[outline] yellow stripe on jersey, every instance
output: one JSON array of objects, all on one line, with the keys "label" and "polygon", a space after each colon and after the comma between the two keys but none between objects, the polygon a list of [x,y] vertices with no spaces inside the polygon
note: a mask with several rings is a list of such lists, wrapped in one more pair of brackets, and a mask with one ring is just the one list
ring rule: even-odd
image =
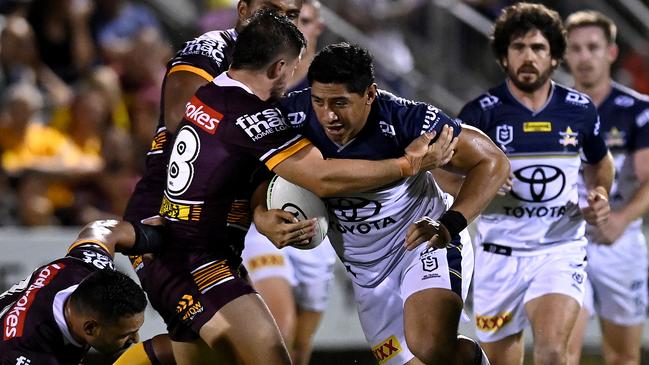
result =
[{"label": "yellow stripe on jersey", "polygon": [[276,166],[305,147],[312,143],[306,138],[302,138],[295,143],[289,147],[280,152],[271,158],[265,163],[268,169],[272,171]]},{"label": "yellow stripe on jersey", "polygon": [[178,65],[171,68],[167,74],[168,75],[178,71],[185,71],[193,73],[198,75],[202,77],[209,82],[211,82],[214,78],[214,76],[213,76],[204,70],[200,68],[194,66],[186,65],[182,64],[184,65]]},{"label": "yellow stripe on jersey", "polygon": [[149,358],[144,348],[143,343],[137,343],[130,347],[112,364],[115,365],[152,365],[152,362]]},{"label": "yellow stripe on jersey", "polygon": [[68,248],[67,253],[68,253],[75,248],[81,245],[90,243],[98,245],[108,253],[110,254],[111,252],[105,244],[97,240],[93,240],[83,239],[81,240],[76,241]]}]

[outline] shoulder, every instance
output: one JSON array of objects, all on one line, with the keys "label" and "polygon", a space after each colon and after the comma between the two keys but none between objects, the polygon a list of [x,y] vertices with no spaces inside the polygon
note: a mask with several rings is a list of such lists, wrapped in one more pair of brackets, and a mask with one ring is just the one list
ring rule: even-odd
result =
[{"label": "shoulder", "polygon": [[613,99],[612,101],[616,108],[621,108],[628,109],[633,116],[634,116],[637,127],[641,128],[649,124],[649,96],[641,93],[617,83],[613,83],[612,95]]},{"label": "shoulder", "polygon": [[206,60],[224,68],[227,61],[226,57],[233,47],[236,39],[236,32],[232,29],[228,30],[218,30],[205,33],[189,41],[185,42],[169,63],[169,69],[181,64],[191,63],[198,63],[198,66],[206,67],[200,64],[200,60]]},{"label": "shoulder", "polygon": [[66,258],[73,258],[81,260],[86,264],[94,267],[92,268],[101,270],[106,269],[115,269],[112,257],[107,247],[102,242],[94,240],[78,240],[69,247]]},{"label": "shoulder", "polygon": [[566,106],[578,109],[590,109],[592,110],[596,108],[590,97],[586,94],[578,91],[572,88],[557,83],[553,83],[554,87],[553,94],[554,92],[554,98],[556,102]]},{"label": "shoulder", "polygon": [[311,110],[311,90],[309,87],[304,89],[292,92],[281,99],[280,104],[281,110],[285,113],[286,117],[290,124],[290,125],[295,127],[301,125],[306,121],[307,117]]}]

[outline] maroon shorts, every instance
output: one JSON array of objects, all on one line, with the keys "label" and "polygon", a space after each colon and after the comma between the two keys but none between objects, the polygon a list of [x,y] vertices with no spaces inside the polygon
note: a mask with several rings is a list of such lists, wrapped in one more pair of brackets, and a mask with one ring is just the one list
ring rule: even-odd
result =
[{"label": "maroon shorts", "polygon": [[246,279],[246,275],[239,260],[226,259],[210,253],[188,253],[168,252],[146,263],[146,270],[138,275],[144,289],[153,308],[157,310],[167,325],[167,329],[172,340],[180,342],[188,342],[199,338],[199,332],[202,326],[213,317],[215,313],[228,303],[241,296],[256,292]]}]

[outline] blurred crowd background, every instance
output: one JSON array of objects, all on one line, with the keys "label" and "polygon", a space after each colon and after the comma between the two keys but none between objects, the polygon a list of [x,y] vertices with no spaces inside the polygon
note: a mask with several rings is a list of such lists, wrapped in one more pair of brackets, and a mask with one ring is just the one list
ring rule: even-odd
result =
[{"label": "blurred crowd background", "polygon": [[[158,119],[160,89],[166,63],[183,42],[210,30],[231,28],[236,20],[236,0],[0,0],[0,226],[79,225],[95,219],[119,217],[139,176]],[[488,38],[492,20],[512,1],[486,0],[322,0],[321,15],[327,27],[319,42],[323,44],[343,40],[360,44],[374,53],[379,86],[407,97],[436,104],[454,116],[466,101],[503,78],[490,52]],[[645,93],[649,93],[649,0],[557,0],[541,2],[556,9],[564,17],[573,11],[588,8],[603,11],[618,24],[621,55],[615,66],[614,79]],[[571,80],[567,73],[561,69],[554,78],[570,86]]]}]

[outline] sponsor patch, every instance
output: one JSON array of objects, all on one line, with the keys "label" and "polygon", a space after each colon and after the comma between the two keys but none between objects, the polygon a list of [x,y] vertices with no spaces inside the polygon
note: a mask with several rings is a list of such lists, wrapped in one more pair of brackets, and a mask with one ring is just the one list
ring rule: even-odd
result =
[{"label": "sponsor patch", "polygon": [[40,290],[51,282],[58,273],[66,265],[59,263],[48,265],[41,269],[37,274],[33,276],[33,281],[21,296],[5,314],[3,325],[4,329],[3,334],[3,338],[5,341],[22,336],[27,314],[37,295]]},{"label": "sponsor patch", "polygon": [[166,128],[160,128],[157,132],[152,141],[150,149],[148,154],[158,154],[163,152],[165,144],[167,143],[169,134]]},{"label": "sponsor patch", "polygon": [[524,123],[523,129],[525,133],[542,132],[551,132],[552,130],[552,123],[547,121],[537,121],[533,122],[529,121]]},{"label": "sponsor patch", "polygon": [[383,364],[389,360],[393,358],[403,350],[397,338],[393,335],[387,339],[383,341],[379,344],[373,347],[372,348],[372,352],[379,364]]},{"label": "sponsor patch", "polygon": [[287,130],[289,127],[282,115],[276,107],[271,109],[266,109],[260,112],[253,114],[246,114],[237,118],[235,124],[241,128],[253,141],[257,141],[266,136],[281,131]]},{"label": "sponsor patch", "polygon": [[204,308],[199,300],[195,300],[191,295],[186,294],[180,299],[176,308],[176,312],[180,315],[180,317],[183,322],[187,322],[193,320],[195,316],[203,312]]},{"label": "sponsor patch", "polygon": [[480,331],[487,332],[497,332],[508,323],[512,320],[512,314],[509,312],[502,312],[495,316],[490,316],[476,315],[476,323],[477,327]]},{"label": "sponsor patch", "polygon": [[163,196],[161,207],[159,213],[163,217],[177,221],[199,221],[201,217],[202,209],[202,204],[193,204],[185,203],[185,204],[172,201],[166,196]]},{"label": "sponsor patch", "polygon": [[485,110],[489,109],[493,107],[499,103],[499,99],[496,96],[488,95],[479,100],[480,105],[483,110]]},{"label": "sponsor patch", "polygon": [[565,100],[566,102],[574,105],[583,106],[589,104],[590,100],[583,94],[575,92],[568,92]]},{"label": "sponsor patch", "polygon": [[223,114],[213,109],[205,104],[194,95],[186,105],[185,118],[206,132],[212,135],[215,134],[217,128],[220,122],[223,118]]},{"label": "sponsor patch", "polygon": [[250,271],[254,271],[265,267],[284,266],[285,264],[284,256],[276,254],[266,254],[268,255],[257,256],[249,260],[246,266]]}]

